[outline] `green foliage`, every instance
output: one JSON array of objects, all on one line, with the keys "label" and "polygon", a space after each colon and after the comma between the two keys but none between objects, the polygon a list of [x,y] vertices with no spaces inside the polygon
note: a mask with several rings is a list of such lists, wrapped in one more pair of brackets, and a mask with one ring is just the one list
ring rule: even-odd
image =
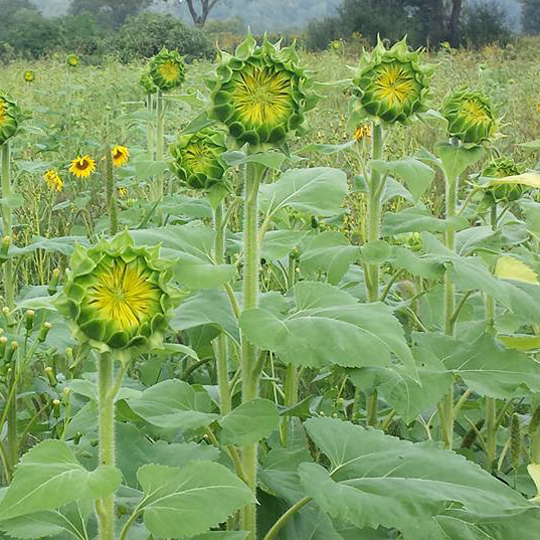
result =
[{"label": "green foliage", "polygon": [[520,0],[522,8],[521,14],[521,18],[523,29],[527,34],[536,35],[540,34],[540,0]]},{"label": "green foliage", "polygon": [[101,25],[117,28],[122,25],[128,16],[135,16],[142,10],[150,4],[152,0],[71,0],[69,7],[69,14],[74,15],[81,15],[92,14]]}]

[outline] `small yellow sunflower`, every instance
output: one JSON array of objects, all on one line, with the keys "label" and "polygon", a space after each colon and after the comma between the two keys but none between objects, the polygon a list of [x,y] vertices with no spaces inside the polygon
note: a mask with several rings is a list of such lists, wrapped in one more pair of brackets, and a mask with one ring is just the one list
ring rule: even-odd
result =
[{"label": "small yellow sunflower", "polygon": [[95,170],[95,161],[87,155],[81,157],[79,156],[73,160],[69,169],[72,174],[78,178],[88,178]]},{"label": "small yellow sunflower", "polygon": [[113,163],[115,167],[120,167],[124,165],[129,161],[130,155],[129,149],[126,146],[117,145],[112,148],[112,153]]},{"label": "small yellow sunflower", "polygon": [[371,126],[368,124],[359,124],[356,128],[354,133],[354,137],[357,142],[361,142],[364,138],[372,136],[371,135]]},{"label": "small yellow sunflower", "polygon": [[31,70],[26,70],[24,73],[24,79],[27,83],[31,83],[34,82],[35,78],[35,73]]},{"label": "small yellow sunflower", "polygon": [[128,189],[125,187],[119,187],[118,190],[118,196],[121,198],[126,198],[128,194]]},{"label": "small yellow sunflower", "polygon": [[58,173],[54,170],[48,170],[44,175],[44,180],[47,186],[50,190],[60,192],[63,188],[63,182],[61,178]]},{"label": "small yellow sunflower", "polygon": [[78,66],[79,64],[79,57],[75,54],[69,54],[67,57],[66,62],[69,67],[74,68]]}]

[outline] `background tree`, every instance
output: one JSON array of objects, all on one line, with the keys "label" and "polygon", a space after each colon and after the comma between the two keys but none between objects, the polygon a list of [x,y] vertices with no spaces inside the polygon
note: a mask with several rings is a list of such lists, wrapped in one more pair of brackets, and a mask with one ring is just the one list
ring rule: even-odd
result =
[{"label": "background tree", "polygon": [[102,24],[116,28],[122,25],[128,16],[135,16],[151,4],[151,0],[72,0],[69,7],[69,15],[79,15],[83,13],[90,13]]},{"label": "background tree", "polygon": [[522,10],[521,15],[521,19],[524,33],[535,35],[540,35],[540,0],[521,0]]}]

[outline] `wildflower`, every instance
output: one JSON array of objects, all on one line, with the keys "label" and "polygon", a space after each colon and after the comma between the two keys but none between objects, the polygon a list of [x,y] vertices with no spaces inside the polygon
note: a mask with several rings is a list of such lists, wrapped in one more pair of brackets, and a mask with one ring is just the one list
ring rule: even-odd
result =
[{"label": "wildflower", "polygon": [[63,182],[57,171],[53,170],[47,170],[44,175],[44,180],[48,188],[52,191],[62,192],[63,187]]},{"label": "wildflower", "polygon": [[170,51],[164,48],[150,61],[149,68],[149,72],[155,85],[162,91],[167,91],[179,86],[184,82],[185,76],[185,66],[182,58],[177,51]]},{"label": "wildflower", "polygon": [[24,73],[24,78],[25,82],[30,83],[34,82],[35,78],[35,74],[34,71],[30,70],[26,70]]},{"label": "wildflower", "polygon": [[75,54],[69,54],[66,59],[66,61],[67,65],[71,68],[74,68],[78,66],[79,64],[79,57]]},{"label": "wildflower", "polygon": [[72,174],[78,178],[88,178],[95,170],[95,161],[87,155],[81,157],[79,156],[73,160],[69,169]]},{"label": "wildflower", "polygon": [[113,163],[115,167],[120,167],[124,165],[129,161],[130,155],[129,149],[126,146],[117,145],[112,148],[112,153]]}]

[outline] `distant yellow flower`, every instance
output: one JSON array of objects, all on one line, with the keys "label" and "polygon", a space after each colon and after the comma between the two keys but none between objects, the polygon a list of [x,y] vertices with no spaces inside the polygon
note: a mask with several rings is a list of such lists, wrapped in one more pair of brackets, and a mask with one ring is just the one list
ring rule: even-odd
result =
[{"label": "distant yellow flower", "polygon": [[117,145],[112,148],[112,154],[113,162],[114,166],[119,167],[123,166],[129,161],[130,153],[128,148],[124,146]]},{"label": "distant yellow flower", "polygon": [[357,126],[355,130],[354,135],[355,140],[359,142],[365,138],[371,136],[371,126],[368,124],[361,124]]},{"label": "distant yellow flower", "polygon": [[87,155],[81,157],[79,156],[73,160],[69,169],[72,174],[78,178],[86,178],[90,176],[95,170],[95,161]]},{"label": "distant yellow flower", "polygon": [[54,170],[48,170],[44,175],[44,180],[48,188],[53,191],[58,191],[58,192],[62,191],[63,187],[63,182],[61,178],[58,173]]},{"label": "distant yellow flower", "polygon": [[28,70],[24,72],[24,80],[28,83],[34,82],[35,78],[35,74],[32,70]]},{"label": "distant yellow flower", "polygon": [[127,197],[128,191],[129,190],[125,187],[119,187],[118,189],[118,193],[119,197],[123,198]]},{"label": "distant yellow flower", "polygon": [[70,54],[69,56],[68,54],[66,61],[68,66],[72,68],[74,68],[78,66],[79,64],[79,57],[75,54]]}]

